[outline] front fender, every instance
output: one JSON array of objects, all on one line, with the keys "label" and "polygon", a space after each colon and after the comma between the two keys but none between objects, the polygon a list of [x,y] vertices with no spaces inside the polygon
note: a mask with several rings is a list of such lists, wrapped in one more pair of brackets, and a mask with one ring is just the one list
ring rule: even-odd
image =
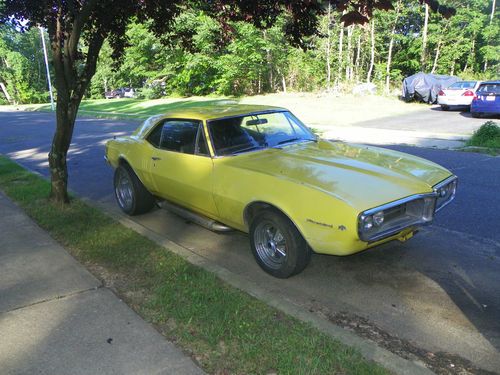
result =
[{"label": "front fender", "polygon": [[366,248],[366,244],[358,239],[357,230],[357,220],[358,212],[345,202],[331,195],[307,185],[295,182],[284,177],[278,177],[258,172],[230,166],[216,160],[214,170],[215,175],[214,198],[221,217],[221,221],[248,233],[248,227],[244,217],[245,209],[254,202],[261,202],[271,205],[286,215],[292,221],[311,247],[318,253],[345,255],[354,248]]}]

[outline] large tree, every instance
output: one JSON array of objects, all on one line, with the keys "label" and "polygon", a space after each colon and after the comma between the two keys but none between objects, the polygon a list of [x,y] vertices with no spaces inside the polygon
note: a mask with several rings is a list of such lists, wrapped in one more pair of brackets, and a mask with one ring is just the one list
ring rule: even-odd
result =
[{"label": "large tree", "polygon": [[[9,23],[22,30],[27,30],[33,27],[42,26],[48,30],[55,76],[55,84],[57,92],[56,120],[57,124],[49,156],[49,161],[51,176],[51,199],[57,202],[68,203],[67,184],[68,177],[66,159],[72,137],[76,117],[80,103],[95,73],[98,56],[106,38],[113,51],[112,57],[118,60],[127,44],[126,26],[132,21],[143,22],[148,20],[147,25],[159,38],[169,34],[172,30],[176,16],[185,8],[192,7],[203,10],[221,23],[228,37],[232,31],[229,21],[240,20],[249,21],[261,28],[270,27],[283,11],[289,14],[286,32],[294,43],[300,44],[303,36],[311,35],[317,31],[318,16],[325,11],[327,2],[316,0],[262,0],[258,1],[238,0],[189,1],[173,0],[0,0],[0,23]],[[392,0],[334,0],[327,3],[344,13],[342,20],[345,26],[355,23],[363,23],[369,20],[374,9],[392,9]],[[432,9],[446,15],[451,15],[454,10],[442,6],[435,0],[424,0]]]}]

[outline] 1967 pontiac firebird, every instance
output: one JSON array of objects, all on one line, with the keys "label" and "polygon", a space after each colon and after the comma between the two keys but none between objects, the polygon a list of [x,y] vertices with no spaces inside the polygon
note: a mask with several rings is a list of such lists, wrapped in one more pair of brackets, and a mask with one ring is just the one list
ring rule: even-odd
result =
[{"label": "1967 pontiac firebird", "polygon": [[286,278],[302,271],[307,265],[313,252],[336,255],[349,255],[394,240],[405,241],[413,236],[419,227],[432,221],[435,214],[453,200],[457,186],[457,177],[439,165],[411,155],[380,148],[319,139],[288,110],[271,106],[225,104],[203,106],[174,111],[149,118],[132,135],[108,141],[106,145],[106,160],[115,170],[114,179],[115,195],[120,208],[129,215],[144,214],[160,202],[175,212],[213,230],[234,229],[248,233],[253,254],[262,269],[275,277]]}]

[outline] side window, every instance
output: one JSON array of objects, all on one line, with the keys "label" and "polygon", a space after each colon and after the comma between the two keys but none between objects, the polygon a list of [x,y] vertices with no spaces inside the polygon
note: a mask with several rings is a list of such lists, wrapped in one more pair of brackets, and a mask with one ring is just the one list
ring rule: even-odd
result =
[{"label": "side window", "polygon": [[154,147],[159,148],[160,144],[162,130],[163,128],[163,124],[160,124],[155,127],[152,132],[148,135],[147,140],[150,144],[151,143]]},{"label": "side window", "polygon": [[165,150],[189,154],[209,155],[208,149],[202,130],[202,125],[199,121],[181,120],[168,120],[159,124],[158,124],[148,136],[147,141],[157,148]]},{"label": "side window", "polygon": [[200,155],[206,156],[210,156],[208,149],[207,143],[205,138],[203,130],[203,126],[200,124],[198,132],[197,141],[197,154]]}]

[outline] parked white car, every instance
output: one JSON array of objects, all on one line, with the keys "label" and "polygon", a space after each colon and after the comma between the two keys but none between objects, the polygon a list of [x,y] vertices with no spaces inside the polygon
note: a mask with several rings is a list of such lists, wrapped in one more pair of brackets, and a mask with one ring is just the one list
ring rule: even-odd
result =
[{"label": "parked white car", "polygon": [[471,103],[476,91],[479,86],[481,82],[479,81],[459,81],[446,88],[439,91],[438,96],[438,103],[441,107],[442,110],[446,111],[455,106],[466,107],[470,108]]}]

